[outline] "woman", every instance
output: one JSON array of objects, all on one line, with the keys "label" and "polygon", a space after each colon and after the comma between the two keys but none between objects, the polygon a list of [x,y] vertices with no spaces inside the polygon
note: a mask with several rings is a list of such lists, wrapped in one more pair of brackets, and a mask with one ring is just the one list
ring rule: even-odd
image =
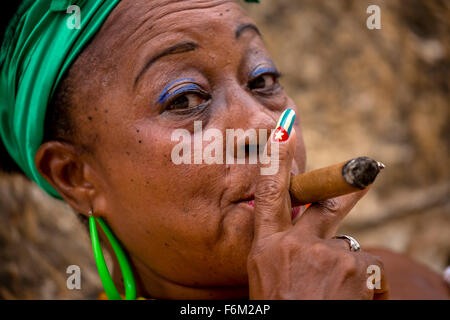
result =
[{"label": "woman", "polygon": [[[279,145],[279,170],[273,175],[260,175],[260,165],[242,164],[175,164],[171,153],[178,142],[172,139],[173,130],[184,129],[194,136],[194,121],[201,121],[203,130],[215,128],[225,135],[226,128],[273,130],[283,112],[295,106],[278,82],[279,74],[264,45],[258,29],[235,1],[165,1],[86,1],[81,3],[81,26],[67,24],[66,1],[25,1],[5,42],[2,57],[1,103],[2,139],[11,156],[24,172],[50,194],[61,198],[75,210],[91,221],[91,236],[95,239],[96,227],[94,217],[101,218],[120,241],[129,259],[121,258],[127,298],[134,298],[134,286],[139,297],[161,299],[228,299],[233,298],[280,299],[361,299],[388,298],[389,291],[382,259],[365,251],[351,252],[348,241],[334,238],[339,223],[365,193],[361,192],[311,205],[294,223],[288,189],[289,176],[305,171],[306,154],[298,118],[285,143],[267,141],[266,149],[270,153],[272,143]],[[417,271],[418,266],[411,264],[416,276],[423,278],[422,284],[409,283],[404,288],[420,297],[448,298],[445,286],[436,275]],[[380,267],[380,284],[372,288],[367,287],[367,268],[373,265]],[[123,293],[120,268],[116,259],[114,271],[114,285]],[[103,272],[103,283],[110,298],[118,297]],[[391,288],[391,298],[402,298],[395,289]],[[258,147],[263,148],[267,140],[260,138]],[[249,153],[249,142],[244,142],[242,147]],[[101,255],[95,259],[101,269]],[[126,260],[130,261],[131,271],[127,271]],[[396,265],[406,264],[402,258]]]}]

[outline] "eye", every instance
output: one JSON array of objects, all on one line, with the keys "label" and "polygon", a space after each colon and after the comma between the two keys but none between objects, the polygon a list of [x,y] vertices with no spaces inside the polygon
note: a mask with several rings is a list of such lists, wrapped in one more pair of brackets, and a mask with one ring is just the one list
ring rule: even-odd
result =
[{"label": "eye", "polygon": [[202,106],[206,106],[207,103],[211,100],[211,96],[197,84],[193,83],[194,79],[180,79],[175,81],[164,88],[164,89],[158,100],[159,103],[163,106],[164,110],[171,111],[190,111],[190,109],[197,109]]},{"label": "eye", "polygon": [[196,93],[185,93],[183,94],[173,98],[172,100],[168,102],[168,106],[167,109],[170,110],[178,110],[195,108],[205,103],[209,100],[206,96]]},{"label": "eye", "polygon": [[274,75],[266,74],[260,76],[253,80],[249,83],[249,87],[251,90],[260,89],[270,88],[274,86],[277,82],[278,78]]},{"label": "eye", "polygon": [[278,81],[281,76],[276,69],[270,68],[263,68],[254,72],[253,79],[250,80],[248,85],[249,89],[262,93],[271,93],[271,91],[276,89],[280,86]]}]

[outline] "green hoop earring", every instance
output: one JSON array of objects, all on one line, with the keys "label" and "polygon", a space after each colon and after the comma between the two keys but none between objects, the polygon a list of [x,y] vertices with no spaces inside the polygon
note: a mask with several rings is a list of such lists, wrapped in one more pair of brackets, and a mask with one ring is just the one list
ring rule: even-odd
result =
[{"label": "green hoop earring", "polygon": [[121,270],[123,278],[125,290],[125,300],[136,300],[136,286],[132,270],[128,260],[119,242],[102,218],[95,218],[92,213],[92,211],[89,211],[89,226],[95,260],[101,281],[108,299],[113,300],[123,300],[115,286],[106,264],[99,240],[96,222],[98,222],[108,239],[118,260]]}]

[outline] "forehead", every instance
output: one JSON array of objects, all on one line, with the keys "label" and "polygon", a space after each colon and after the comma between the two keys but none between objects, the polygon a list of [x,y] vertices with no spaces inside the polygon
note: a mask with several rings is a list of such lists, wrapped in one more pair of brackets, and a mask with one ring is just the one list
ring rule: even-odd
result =
[{"label": "forehead", "polygon": [[170,0],[126,0],[121,2],[111,15],[103,29],[110,40],[118,44],[137,48],[151,41],[167,41],[179,35],[190,35],[199,39],[211,37],[225,30],[230,30],[238,24],[252,21],[245,14],[236,1],[226,0],[186,0],[182,1]]},{"label": "forehead", "polygon": [[99,99],[101,91],[111,96],[111,89],[121,89],[124,84],[132,89],[136,76],[151,57],[156,55],[166,48],[180,42],[187,41],[197,42],[202,49],[203,54],[220,54],[224,57],[235,54],[235,32],[239,25],[253,23],[238,2],[229,0],[122,0],[108,17],[106,21],[91,43],[77,60],[80,69],[86,72],[78,72],[89,79],[89,85],[83,85],[79,92],[86,96],[91,93],[92,99]]},{"label": "forehead", "polygon": [[[191,41],[199,44],[208,51],[220,51],[223,55],[225,51],[234,50],[226,45],[233,42],[236,30],[240,25],[252,22],[237,1],[228,0],[122,0],[110,15],[96,38],[90,56],[95,56],[97,61],[101,64],[105,74],[112,74],[121,73],[122,77],[130,77],[130,84],[134,76],[150,58],[165,48],[183,41]],[[123,73],[124,68],[128,71]]]}]

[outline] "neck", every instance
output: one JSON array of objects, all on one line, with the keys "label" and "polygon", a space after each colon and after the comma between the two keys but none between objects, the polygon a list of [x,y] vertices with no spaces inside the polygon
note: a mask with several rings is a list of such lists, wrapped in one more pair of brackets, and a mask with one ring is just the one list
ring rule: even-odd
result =
[{"label": "neck", "polygon": [[[193,287],[174,282],[161,276],[154,272],[143,263],[137,259],[132,259],[133,269],[138,293],[138,297],[153,299],[195,300],[245,299],[248,299],[248,286],[240,287]],[[124,293],[123,283],[121,277],[121,271],[118,262],[114,257],[113,281],[120,292]]]}]

